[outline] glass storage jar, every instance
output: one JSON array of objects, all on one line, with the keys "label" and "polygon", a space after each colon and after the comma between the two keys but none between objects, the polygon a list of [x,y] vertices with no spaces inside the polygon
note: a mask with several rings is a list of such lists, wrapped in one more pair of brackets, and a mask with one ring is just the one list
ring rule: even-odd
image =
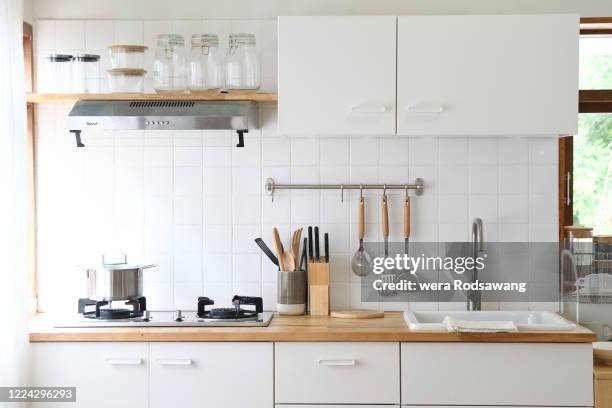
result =
[{"label": "glass storage jar", "polygon": [[254,34],[230,34],[229,45],[226,58],[225,67],[226,89],[231,90],[257,90],[260,86],[260,68],[258,55],[255,47],[256,43],[256,39]]},{"label": "glass storage jar", "polygon": [[93,54],[76,54],[73,61],[72,84],[72,91],[76,93],[95,93],[99,92],[99,66],[100,56]]},{"label": "glass storage jar", "polygon": [[577,273],[576,279],[586,276],[592,273],[593,240],[592,235],[593,227],[571,226],[564,227],[566,239],[565,246],[573,254]]},{"label": "glass storage jar", "polygon": [[118,68],[108,70],[107,73],[110,91],[112,93],[144,93],[144,78],[146,71],[142,69]]},{"label": "glass storage jar", "polygon": [[41,92],[58,93],[70,93],[72,90],[72,74],[73,56],[66,54],[49,54],[45,60],[45,77],[43,81],[44,86],[42,86]]},{"label": "glass storage jar", "polygon": [[219,43],[218,36],[214,34],[193,34],[191,41],[191,49],[188,62],[187,75],[188,87],[191,92],[200,92],[210,90],[218,90],[222,88],[223,84],[223,72],[222,57],[219,50]]},{"label": "glass storage jar", "polygon": [[137,69],[143,69],[145,64],[145,51],[149,48],[141,45],[112,45],[108,47],[109,51],[111,66],[112,69],[122,68]]},{"label": "glass storage jar", "polygon": [[186,76],[186,61],[183,36],[174,34],[159,34],[158,38],[154,64],[154,90],[159,93],[178,92],[182,92],[187,89]]}]

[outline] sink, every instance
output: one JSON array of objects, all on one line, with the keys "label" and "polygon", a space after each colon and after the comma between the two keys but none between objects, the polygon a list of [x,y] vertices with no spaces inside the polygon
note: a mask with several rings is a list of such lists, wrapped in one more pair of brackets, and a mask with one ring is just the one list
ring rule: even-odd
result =
[{"label": "sink", "polygon": [[459,320],[474,321],[511,321],[515,324],[519,331],[562,331],[575,329],[576,325],[555,313],[546,311],[407,311],[403,314],[410,329],[414,331],[446,331],[446,327],[443,321],[446,316]]}]

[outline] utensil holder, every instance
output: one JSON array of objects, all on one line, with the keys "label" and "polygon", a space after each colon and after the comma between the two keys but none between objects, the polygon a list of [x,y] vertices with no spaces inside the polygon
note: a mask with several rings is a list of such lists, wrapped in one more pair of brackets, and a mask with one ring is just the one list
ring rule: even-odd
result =
[{"label": "utensil holder", "polygon": [[306,273],[303,269],[298,271],[277,271],[277,310],[280,315],[301,315],[306,313]]},{"label": "utensil holder", "polygon": [[329,263],[325,262],[313,262],[308,264],[309,294],[310,315],[315,316],[328,316],[330,312],[330,274]]}]

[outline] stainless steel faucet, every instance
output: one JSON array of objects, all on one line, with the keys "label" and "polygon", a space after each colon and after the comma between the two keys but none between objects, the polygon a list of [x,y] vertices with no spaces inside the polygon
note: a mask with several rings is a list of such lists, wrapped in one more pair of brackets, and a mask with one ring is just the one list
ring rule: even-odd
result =
[{"label": "stainless steel faucet", "polygon": [[[474,218],[472,224],[472,238],[473,258],[475,259],[483,255],[484,251],[483,226],[482,218]],[[476,290],[467,292],[467,310],[472,311],[477,311],[481,310],[481,292]],[[471,281],[475,283],[478,279],[478,270],[475,266],[472,270]]]}]

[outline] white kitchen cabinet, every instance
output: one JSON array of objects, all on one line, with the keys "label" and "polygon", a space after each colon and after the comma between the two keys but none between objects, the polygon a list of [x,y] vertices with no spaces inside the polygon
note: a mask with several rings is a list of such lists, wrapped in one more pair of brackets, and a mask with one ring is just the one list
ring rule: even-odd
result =
[{"label": "white kitchen cabinet", "polygon": [[56,402],[32,403],[31,407],[55,407],[104,408],[108,407],[119,408],[146,408],[148,404],[148,343],[84,343],[62,342],[60,343],[31,343],[32,379],[31,386],[53,386],[76,387],[76,403],[60,403]]},{"label": "white kitchen cabinet", "polygon": [[578,38],[579,24],[577,15],[484,15],[480,16],[402,16],[398,18],[397,111],[397,133],[401,135],[555,135],[576,133],[578,105]]},{"label": "white kitchen cabinet", "polygon": [[401,343],[402,404],[427,406],[432,405],[493,406],[593,406],[593,386],[592,345],[588,343],[565,344],[561,343]]},{"label": "white kitchen cabinet", "polygon": [[275,343],[275,403],[283,404],[398,404],[400,400],[400,359],[398,343],[352,343],[336,342],[330,343],[308,342]]},{"label": "white kitchen cabinet", "polygon": [[395,135],[396,61],[396,16],[359,16],[315,17],[293,16],[278,18],[278,132],[284,135]]},{"label": "white kitchen cabinet", "polygon": [[185,407],[239,407],[268,408],[273,406],[273,343],[237,343],[233,342],[193,343],[150,343],[150,408]]}]

